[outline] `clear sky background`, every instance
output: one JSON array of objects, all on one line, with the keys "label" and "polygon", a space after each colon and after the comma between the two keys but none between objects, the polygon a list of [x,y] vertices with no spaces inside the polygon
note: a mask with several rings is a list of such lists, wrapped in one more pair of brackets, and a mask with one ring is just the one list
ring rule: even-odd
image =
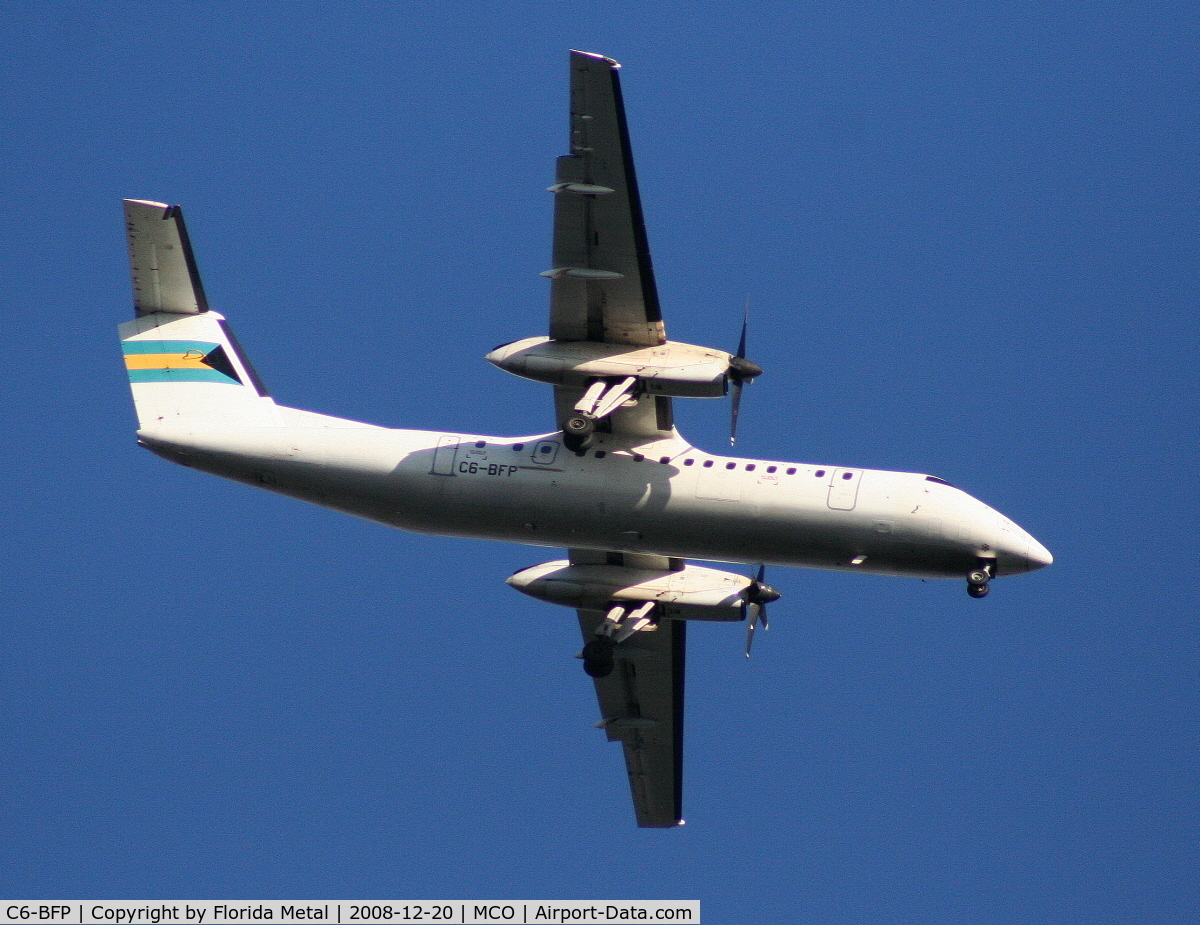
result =
[{"label": "clear sky background", "polygon": [[[1197,771],[1197,364],[1200,9],[1194,2],[656,2],[74,2],[0,3],[0,304],[3,316],[0,578],[0,895],[33,898],[700,898],[707,923],[1194,923],[1200,919],[1200,783]],[[494,345],[546,330],[553,162],[567,145],[567,50],[573,46],[619,59],[667,330],[674,339],[732,349],[749,298],[752,355],[767,371],[746,393],[738,450],[752,456],[935,473],[1022,523],[1057,556],[1054,566],[970,600],[962,584],[772,569],[767,578],[785,594],[747,664],[742,626],[697,625],[689,636],[685,828],[636,830],[620,750],[600,734],[573,613],[517,595],[502,579],[554,551],[409,535],[173,466],[140,449],[114,327],[132,313],[120,201],[125,196],[183,203],[212,306],[227,315],[277,401],[390,426],[518,435],[552,428],[550,389],[494,370],[482,357]],[[726,445],[727,403],[677,400],[681,432],[710,452]]]}]

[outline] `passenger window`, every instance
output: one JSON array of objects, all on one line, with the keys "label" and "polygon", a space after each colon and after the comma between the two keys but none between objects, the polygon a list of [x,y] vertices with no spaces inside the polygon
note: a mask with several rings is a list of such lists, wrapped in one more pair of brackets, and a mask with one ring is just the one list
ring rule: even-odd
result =
[{"label": "passenger window", "polygon": [[670,457],[665,456],[660,458],[659,462],[662,464],[668,464],[670,461]]},{"label": "passenger window", "polygon": [[688,458],[684,460],[684,465],[687,466],[691,466],[694,464],[694,460],[692,458]]},{"label": "passenger window", "polygon": [[513,446],[513,450],[518,452],[523,450],[524,445],[519,443],[514,445]]},{"label": "passenger window", "polygon": [[745,468],[746,468],[746,471],[754,471],[756,468],[755,464],[747,464]]},{"label": "passenger window", "polygon": [[709,468],[713,466],[713,461],[711,460],[705,460],[702,467]]},{"label": "passenger window", "polygon": [[787,475],[792,475],[796,474],[797,469],[793,468],[789,468],[785,471]]},{"label": "passenger window", "polygon": [[766,470],[768,474],[772,474],[776,472],[778,467],[774,466],[769,466]]},{"label": "passenger window", "polygon": [[602,450],[599,450],[594,453],[596,459],[604,458],[606,455],[606,451]]},{"label": "passenger window", "polygon": [[821,469],[815,472],[815,477],[821,478],[826,474],[826,470]]},{"label": "passenger window", "polygon": [[730,462],[726,464],[726,469],[729,470],[736,468],[736,463],[732,462]]},{"label": "passenger window", "polygon": [[633,454],[633,460],[637,462],[643,461],[645,457],[643,454]]}]

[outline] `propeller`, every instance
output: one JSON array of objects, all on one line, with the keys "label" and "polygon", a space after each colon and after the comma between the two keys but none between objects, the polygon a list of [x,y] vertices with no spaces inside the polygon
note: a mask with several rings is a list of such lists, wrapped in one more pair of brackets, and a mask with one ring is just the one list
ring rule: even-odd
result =
[{"label": "propeller", "polygon": [[748,619],[748,626],[745,657],[749,658],[757,622],[761,620],[764,631],[769,628],[766,605],[777,600],[781,597],[780,593],[764,581],[765,565],[760,564],[756,577],[752,580],[744,593],[741,607],[743,619]]},{"label": "propeller", "polygon": [[747,337],[749,305],[746,306],[739,343],[736,355],[730,359],[728,376],[733,385],[733,394],[731,410],[731,446],[735,444],[743,384],[751,381],[763,372],[763,368],[745,358]]}]

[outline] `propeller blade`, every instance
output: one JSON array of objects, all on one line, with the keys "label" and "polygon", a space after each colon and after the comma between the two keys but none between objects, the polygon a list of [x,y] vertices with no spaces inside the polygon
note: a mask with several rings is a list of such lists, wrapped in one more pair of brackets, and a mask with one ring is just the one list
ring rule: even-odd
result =
[{"label": "propeller blade", "polygon": [[[731,409],[731,423],[730,440],[731,446],[735,445],[737,427],[744,379],[740,376],[736,376],[733,380],[733,395]],[[747,305],[744,312],[743,323],[736,355],[738,359],[745,359],[748,325],[748,315],[749,307],[747,298]],[[751,628],[751,637],[754,630]],[[747,652],[749,651],[749,642]]]},{"label": "propeller blade", "polygon": [[742,396],[743,382],[739,379],[733,381],[733,394],[731,406],[731,422],[730,441],[732,447],[735,444],[740,406]]},{"label": "propeller blade", "polygon": [[731,447],[736,441],[736,433],[743,387],[745,383],[751,381],[763,372],[761,367],[745,358],[747,340],[749,307],[747,303],[736,355],[730,358],[728,380],[732,384],[733,392],[731,410],[731,424],[730,437]]},{"label": "propeller blade", "polygon": [[743,593],[741,608],[742,619],[748,619],[746,655],[749,658],[754,635],[757,625],[761,621],[764,630],[769,628],[766,605],[780,598],[780,593],[765,582],[765,564],[760,564],[757,573]]},{"label": "propeller blade", "polygon": [[765,583],[765,563],[761,563],[755,578],[755,594],[758,599],[759,614],[764,631],[769,629],[766,604],[772,600],[778,599],[780,595],[775,590]]}]

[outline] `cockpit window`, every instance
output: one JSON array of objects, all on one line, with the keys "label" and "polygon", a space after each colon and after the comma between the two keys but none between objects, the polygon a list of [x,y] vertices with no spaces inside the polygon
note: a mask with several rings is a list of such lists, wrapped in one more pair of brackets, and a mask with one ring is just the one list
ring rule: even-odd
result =
[{"label": "cockpit window", "polygon": [[954,487],[950,483],[942,479],[936,477],[930,476],[926,476],[926,481],[932,482],[950,487]]}]

